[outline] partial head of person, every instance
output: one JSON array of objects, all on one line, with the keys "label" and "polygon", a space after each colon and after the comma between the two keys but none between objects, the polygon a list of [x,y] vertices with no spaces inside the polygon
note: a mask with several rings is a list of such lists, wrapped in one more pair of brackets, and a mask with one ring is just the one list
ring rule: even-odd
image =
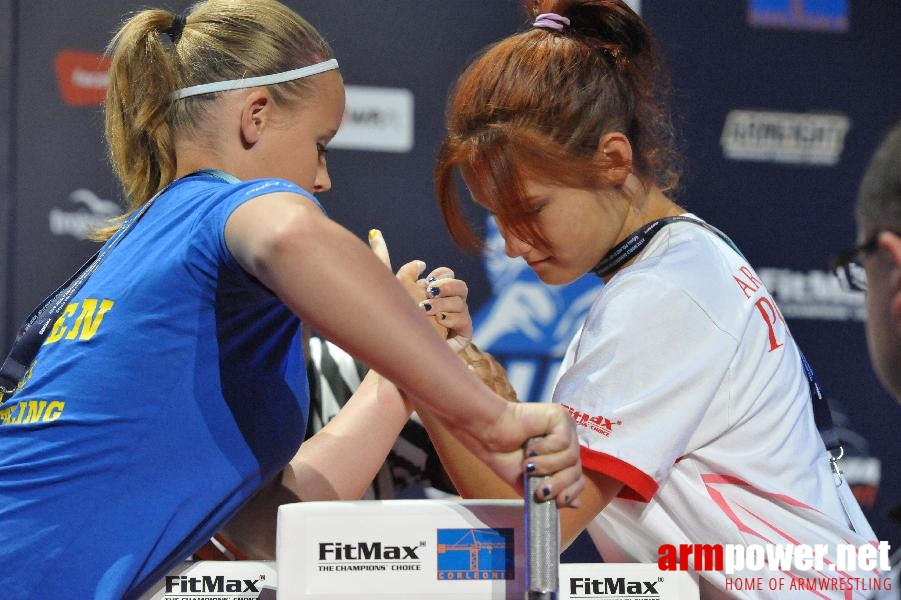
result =
[{"label": "partial head of person", "polygon": [[110,78],[105,101],[106,135],[111,161],[129,202],[128,215],[172,181],[196,169],[217,167],[241,179],[277,177],[292,181],[312,193],[328,190],[331,184],[325,162],[325,146],[338,129],[344,110],[344,89],[331,49],[319,32],[296,13],[275,0],[203,0],[182,15],[161,9],[142,10],[129,18],[114,36],[107,50],[111,60]]},{"label": "partial head of person", "polygon": [[641,225],[666,213],[682,212],[668,197],[678,185],[680,159],[674,147],[674,132],[667,104],[668,80],[653,32],[627,4],[620,0],[540,0],[526,3],[531,21],[526,29],[487,48],[472,62],[458,80],[448,106],[448,133],[439,154],[435,177],[439,204],[452,238],[462,247],[474,249],[481,245],[460,204],[457,182],[458,174],[474,200],[494,215],[510,256],[523,258],[546,284],[567,284],[588,272],[611,247]]},{"label": "partial head of person", "polygon": [[840,280],[848,289],[866,292],[867,321],[866,326],[869,353],[875,371],[881,383],[901,403],[901,121],[889,131],[871,158],[859,187],[855,212],[857,227],[857,245],[836,255],[833,259],[833,265]]}]

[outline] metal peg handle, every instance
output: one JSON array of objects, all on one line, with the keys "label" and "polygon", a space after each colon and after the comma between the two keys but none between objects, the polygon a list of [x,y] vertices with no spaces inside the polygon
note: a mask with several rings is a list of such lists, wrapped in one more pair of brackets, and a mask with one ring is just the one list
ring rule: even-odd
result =
[{"label": "metal peg handle", "polygon": [[536,499],[536,491],[544,485],[546,477],[525,475],[524,514],[525,518],[527,563],[526,568],[526,600],[556,600],[559,587],[559,526],[558,511],[554,500],[540,501]]}]

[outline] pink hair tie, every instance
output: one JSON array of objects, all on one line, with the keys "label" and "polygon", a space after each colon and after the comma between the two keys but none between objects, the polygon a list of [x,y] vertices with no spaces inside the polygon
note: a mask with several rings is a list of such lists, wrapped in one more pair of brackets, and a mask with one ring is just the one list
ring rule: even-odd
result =
[{"label": "pink hair tie", "polygon": [[570,25],[570,19],[554,13],[542,13],[537,16],[532,26],[538,28],[550,29],[558,31],[562,31],[564,27]]}]

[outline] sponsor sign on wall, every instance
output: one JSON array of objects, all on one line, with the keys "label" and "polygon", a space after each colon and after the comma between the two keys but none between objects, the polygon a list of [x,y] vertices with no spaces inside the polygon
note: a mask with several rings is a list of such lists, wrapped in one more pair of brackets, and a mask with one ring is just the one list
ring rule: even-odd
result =
[{"label": "sponsor sign on wall", "polygon": [[110,62],[102,55],[97,53],[70,49],[65,49],[58,52],[55,59],[55,69],[60,93],[65,103],[72,106],[89,106],[101,104],[104,99],[108,83]]},{"label": "sponsor sign on wall", "polygon": [[844,32],[849,29],[848,6],[848,0],[748,0],[748,21],[752,26],[774,28]]},{"label": "sponsor sign on wall", "polygon": [[343,121],[337,134],[329,144],[330,148],[403,153],[412,151],[414,143],[414,99],[411,91],[404,89],[347,85],[346,90],[346,106]]},{"label": "sponsor sign on wall", "polygon": [[743,110],[733,110],[726,116],[721,142],[725,156],[731,159],[780,163],[835,165],[840,159],[850,124],[849,117],[839,114],[797,113]]}]

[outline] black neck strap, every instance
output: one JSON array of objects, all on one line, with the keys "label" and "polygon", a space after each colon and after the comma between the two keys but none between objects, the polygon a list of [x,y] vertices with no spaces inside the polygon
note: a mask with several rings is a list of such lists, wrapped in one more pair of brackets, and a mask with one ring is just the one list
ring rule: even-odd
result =
[{"label": "black neck strap", "polygon": [[[676,215],[662,218],[649,222],[634,232],[607,253],[590,272],[602,278],[615,272],[640,253],[650,241],[664,226],[676,222],[687,222],[703,227],[716,235],[731,247],[738,255],[747,260],[730,238],[718,229],[701,220],[685,215]],[[815,422],[827,448],[831,452],[840,451],[839,439],[827,401],[823,395],[813,370],[800,348],[798,349],[805,375],[808,381]]]},{"label": "black neck strap", "polygon": [[45,299],[28,317],[20,329],[10,352],[0,368],[0,397],[13,394],[25,375],[52,327],[67,305],[105,258],[149,208],[159,193],[142,206],[123,222],[110,239],[71,276],[68,280]]},{"label": "black neck strap", "polygon": [[728,244],[741,256],[741,253],[732,241],[719,230],[701,220],[685,215],[678,215],[665,217],[649,222],[633,232],[608,252],[590,271],[599,277],[603,278],[615,272],[640,253],[651,240],[664,226],[676,222],[689,222],[704,227],[717,235]]}]

